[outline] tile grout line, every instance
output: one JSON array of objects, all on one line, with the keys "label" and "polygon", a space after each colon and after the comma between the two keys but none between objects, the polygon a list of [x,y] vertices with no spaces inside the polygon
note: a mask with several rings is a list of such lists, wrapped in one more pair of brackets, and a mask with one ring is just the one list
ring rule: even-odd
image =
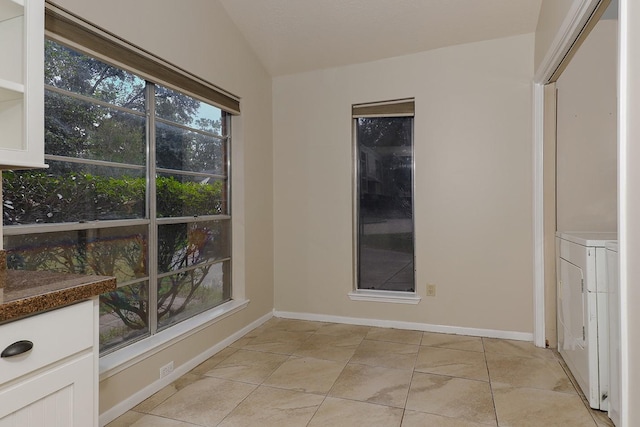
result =
[{"label": "tile grout line", "polygon": [[[418,353],[416,356],[416,362],[414,362],[414,366],[412,371],[411,378],[409,382],[409,388],[408,388],[403,409],[400,426],[402,426],[406,414],[409,395],[411,391],[411,386],[412,386],[416,371],[417,356],[419,353],[421,347],[420,345],[418,349]],[[424,337],[424,332],[423,335]]]},{"label": "tile grout line", "polygon": [[409,383],[409,385],[405,399],[400,425],[401,427],[404,420],[407,409],[408,400],[415,375],[417,362],[422,346],[422,342],[424,338],[424,332],[422,332],[418,346],[415,358],[413,365],[411,376]]},{"label": "tile grout line", "polygon": [[[335,386],[338,380],[346,368],[353,357],[357,348],[361,345],[365,338],[363,338],[358,345],[354,351],[354,353],[350,356],[342,370],[334,382],[325,395],[321,403],[320,403],[307,423],[306,426],[309,426],[312,421],[317,414],[320,408],[325,402],[331,391]],[[318,334],[318,330],[321,328],[318,328],[313,335],[321,335],[323,334]],[[365,336],[366,338],[366,333]]]},{"label": "tile grout line", "polygon": [[[248,384],[257,386],[246,396],[235,405],[216,425],[219,425],[225,421],[237,408],[258,390],[266,380],[268,378],[273,374],[277,368],[273,368],[275,369],[268,375],[258,384],[252,383],[248,383],[230,379],[226,380]],[[230,355],[224,359],[214,366],[214,368],[222,363],[230,357],[232,357],[236,352]],[[250,350],[246,350],[241,347],[237,350],[252,351]],[[248,341],[253,341],[257,336],[252,338]],[[250,331],[249,333],[254,332]]]},{"label": "tile grout line", "polygon": [[[285,360],[276,367],[258,384],[257,385],[253,383],[253,385],[256,385],[256,388],[243,399],[230,411],[225,416],[217,425],[221,424],[244,402],[257,391],[261,387],[268,387],[276,389],[285,390],[289,390],[276,387],[265,386],[264,384],[281,366],[292,358],[295,351],[294,349],[290,354],[275,353],[263,352],[264,353],[285,355],[288,356]],[[315,333],[315,330],[305,341],[305,342],[309,340]],[[282,331],[288,332],[292,332],[285,329]],[[223,362],[222,361],[216,365],[216,366]],[[252,350],[244,350],[247,351],[254,351]],[[231,357],[232,355],[228,356]]]},{"label": "tile grout line", "polygon": [[[265,385],[267,381],[273,374],[278,369],[286,362],[298,357],[308,357],[306,356],[296,356],[295,352],[315,337],[324,336],[331,336],[336,339],[339,339],[340,335],[323,334],[319,333],[322,326],[318,327],[314,330],[296,330],[297,325],[286,326],[282,329],[277,328],[277,323],[270,326],[275,330],[283,332],[304,332],[310,335],[302,341],[297,343],[297,348],[292,350],[288,353],[275,353],[268,351],[245,349],[241,347],[233,347],[233,343],[224,348],[234,350],[233,352],[215,363],[213,366],[206,368],[213,369],[221,364],[226,360],[234,355],[237,351],[242,350],[250,352],[286,356],[285,360],[264,377],[253,383],[226,378],[219,378],[233,382],[253,385],[255,388],[232,408],[216,425],[217,426],[229,419],[230,415],[251,396],[252,396],[262,387],[291,391],[291,389]],[[306,425],[308,427],[317,415],[320,408],[325,402],[335,388],[338,381],[345,371],[346,367],[350,364],[362,364],[357,362],[352,362],[359,348],[367,341],[372,341],[402,344],[408,343],[388,339],[384,340],[378,340],[374,338],[367,340],[367,337],[375,327],[368,327],[365,334],[357,344],[354,351],[348,358],[333,383],[328,389],[326,393],[310,393],[303,391],[302,393],[318,396],[323,396],[319,404],[318,404]],[[425,350],[431,348],[448,348],[445,347],[421,345],[425,338],[426,332],[422,332],[420,341],[417,345],[417,351],[414,357],[408,389],[404,399],[404,403],[403,407],[397,406],[392,406],[382,403],[374,403],[355,399],[343,398],[346,400],[367,403],[385,407],[402,409],[402,413],[400,419],[400,427],[404,421],[407,410],[408,400],[415,377],[417,370],[417,360],[419,360],[420,352],[424,346]],[[489,366],[487,355],[487,350],[493,348],[490,354],[505,354],[500,351],[496,353],[495,350],[501,350],[485,344],[491,344],[490,339],[484,337],[480,337],[480,341],[490,390],[496,426],[500,426],[497,414],[497,409],[495,395],[493,387],[493,380]],[[570,372],[556,351],[552,350],[553,359],[560,365],[563,372],[569,379],[574,389],[587,409],[595,427],[606,426],[604,419],[601,424],[596,412],[590,408],[583,394],[572,377]],[[178,385],[183,388],[178,389],[175,383],[179,380],[176,380],[166,387],[172,386],[176,391],[165,397],[148,411],[142,412],[133,408],[129,411],[144,416],[156,416],[166,419],[186,423],[195,427],[200,424],[194,424],[183,420],[179,420],[166,415],[159,415],[151,414],[151,411],[160,406],[185,387],[184,382]],[[189,384],[208,378],[217,378],[206,375],[205,372],[194,374],[189,380]],[[454,375],[432,374],[430,375],[441,375],[456,378],[462,378]],[[531,357],[543,357],[533,352]],[[474,352],[472,350],[468,350],[462,349],[462,351]],[[257,337],[255,336],[248,341],[252,341]],[[252,330],[246,334],[253,334]],[[290,330],[286,328],[292,328],[295,330]],[[371,365],[363,364],[364,366],[369,366]],[[510,350],[506,348],[502,350]],[[546,358],[543,360],[551,360]]]},{"label": "tile grout line", "polygon": [[486,353],[485,340],[483,336],[481,339],[483,351],[483,356],[485,361],[485,365],[487,373],[489,386],[492,400],[494,415],[496,422],[496,426],[499,427],[499,423],[495,398],[490,370],[488,365],[488,361]]}]

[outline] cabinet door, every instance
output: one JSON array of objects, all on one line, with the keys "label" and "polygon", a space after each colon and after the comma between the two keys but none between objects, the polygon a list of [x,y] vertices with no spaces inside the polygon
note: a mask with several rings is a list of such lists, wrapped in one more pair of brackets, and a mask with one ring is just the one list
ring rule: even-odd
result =
[{"label": "cabinet door", "polygon": [[90,353],[52,368],[11,386],[0,389],[0,427],[86,427],[94,425],[94,377],[93,372],[94,364],[93,354]]}]

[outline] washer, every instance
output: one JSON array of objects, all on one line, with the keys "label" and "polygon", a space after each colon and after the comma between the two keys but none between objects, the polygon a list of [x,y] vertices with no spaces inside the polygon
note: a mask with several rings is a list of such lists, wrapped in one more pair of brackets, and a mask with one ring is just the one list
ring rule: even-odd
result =
[{"label": "washer", "polygon": [[574,376],[592,408],[606,411],[608,407],[609,381],[609,339],[608,294],[605,244],[609,241],[617,241],[617,233],[573,232],[557,232],[557,250],[558,350]]},{"label": "washer", "polygon": [[620,308],[621,302],[619,292],[619,278],[618,271],[619,267],[618,258],[618,242],[607,242],[605,245],[606,250],[607,272],[607,276],[609,292],[609,359],[610,364],[609,375],[609,399],[608,414],[610,418],[616,426],[620,426],[621,388],[621,384],[620,365],[621,361],[620,346]]}]

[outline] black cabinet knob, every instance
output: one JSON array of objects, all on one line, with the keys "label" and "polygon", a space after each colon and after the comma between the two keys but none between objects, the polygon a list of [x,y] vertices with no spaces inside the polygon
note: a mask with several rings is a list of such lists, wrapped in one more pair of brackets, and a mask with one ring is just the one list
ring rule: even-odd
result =
[{"label": "black cabinet knob", "polygon": [[5,358],[16,356],[25,353],[29,351],[33,348],[33,342],[26,340],[22,340],[14,343],[5,348],[0,355],[0,357]]}]

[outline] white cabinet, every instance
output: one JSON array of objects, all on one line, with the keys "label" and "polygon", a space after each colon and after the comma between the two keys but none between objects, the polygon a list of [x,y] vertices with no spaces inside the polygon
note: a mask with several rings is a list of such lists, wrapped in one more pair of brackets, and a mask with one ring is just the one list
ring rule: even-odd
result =
[{"label": "white cabinet", "polygon": [[33,345],[32,349],[22,354],[0,358],[0,427],[80,427],[97,426],[98,417],[97,396],[98,379],[97,370],[97,341],[96,337],[97,311],[97,301],[86,301],[74,305],[6,324],[0,326],[0,351],[19,341],[30,341]]},{"label": "white cabinet", "polygon": [[44,161],[44,0],[0,0],[0,169],[13,169],[45,167]]},{"label": "white cabinet", "polygon": [[0,427],[81,427],[94,425],[94,418],[92,405],[86,405],[86,399],[93,394],[93,384],[91,380],[93,369],[93,359],[91,355],[85,355],[67,363],[57,366],[5,390],[0,393],[0,399],[3,403],[2,413],[11,412],[0,420]]},{"label": "white cabinet", "polygon": [[608,283],[607,279],[605,243],[617,240],[617,233],[579,232],[557,232],[557,257],[556,261],[558,284],[557,290],[558,302],[558,350],[579,385],[592,408],[606,411],[609,403],[609,352]]}]

